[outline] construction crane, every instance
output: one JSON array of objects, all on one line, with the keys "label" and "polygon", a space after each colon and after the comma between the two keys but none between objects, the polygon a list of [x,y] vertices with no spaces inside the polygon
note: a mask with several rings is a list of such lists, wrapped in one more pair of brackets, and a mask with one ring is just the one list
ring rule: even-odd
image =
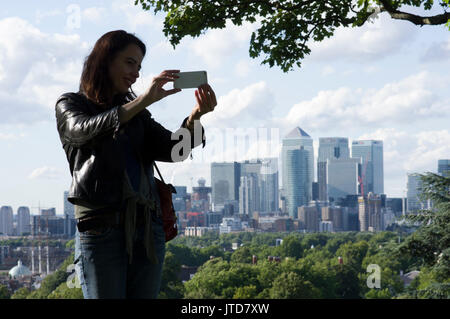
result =
[{"label": "construction crane", "polygon": [[[32,237],[32,248],[31,246],[32,252],[31,256],[32,260],[32,271],[33,275],[35,272],[34,257],[35,243],[34,241],[36,237],[36,233],[37,231],[38,245],[38,272],[40,276],[42,273],[42,256],[41,247],[43,239],[42,238],[42,234],[41,215],[42,209],[49,209],[41,207],[40,202],[39,203],[37,207],[30,207],[33,209],[33,208],[37,208],[38,210],[37,221],[37,227],[33,222]],[[48,259],[48,233],[46,238],[47,244],[47,261]],[[48,217],[47,219],[47,234],[48,232]]]}]

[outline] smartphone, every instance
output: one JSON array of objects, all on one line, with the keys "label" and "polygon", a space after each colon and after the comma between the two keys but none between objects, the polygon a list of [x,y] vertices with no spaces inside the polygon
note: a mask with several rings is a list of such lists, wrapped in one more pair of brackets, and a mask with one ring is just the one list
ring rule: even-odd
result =
[{"label": "smartphone", "polygon": [[176,73],[176,75],[180,77],[174,80],[174,88],[184,89],[187,88],[197,88],[201,85],[203,84],[207,84],[207,72],[205,71],[196,71],[192,72],[184,72]]}]

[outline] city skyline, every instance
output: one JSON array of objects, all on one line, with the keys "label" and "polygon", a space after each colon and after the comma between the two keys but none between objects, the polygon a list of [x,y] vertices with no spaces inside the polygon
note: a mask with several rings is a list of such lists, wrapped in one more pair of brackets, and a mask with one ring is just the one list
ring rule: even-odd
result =
[{"label": "city skyline", "polygon": [[[391,225],[397,217],[431,207],[432,202],[422,202],[419,193],[421,182],[418,174],[408,174],[407,199],[389,198],[384,194],[378,194],[369,189],[367,193],[358,194],[356,177],[360,176],[365,154],[360,153],[361,158],[350,158],[346,148],[347,143],[341,138],[342,146],[323,152],[336,155],[327,157],[326,167],[328,194],[325,200],[318,198],[318,193],[312,196],[312,200],[305,200],[301,193],[306,193],[306,183],[309,179],[307,170],[309,155],[299,141],[303,137],[308,141],[304,144],[309,145],[307,133],[297,128],[286,136],[288,149],[283,152],[288,164],[282,166],[288,169],[285,189],[279,190],[278,183],[279,175],[277,169],[278,158],[267,158],[251,161],[211,164],[211,173],[213,177],[213,187],[206,186],[205,180],[200,178],[192,193],[187,193],[187,186],[175,186],[177,193],[173,195],[174,206],[177,212],[179,228],[191,236],[198,236],[207,231],[218,231],[222,232],[255,230],[270,231],[333,232],[357,230],[375,232],[384,230]],[[31,215],[28,207],[19,207],[16,216],[11,206],[0,206],[0,235],[7,236],[35,235],[41,232],[64,237],[73,235],[75,224],[72,205],[66,200],[68,192],[64,192],[64,216],[58,218],[55,208],[41,210],[40,216]],[[449,173],[449,159],[438,159],[438,174],[444,175]],[[382,144],[382,141],[366,141],[370,144],[358,141],[361,145]],[[332,145],[336,145],[331,138],[326,138]],[[200,227],[198,232],[191,226]],[[299,186],[298,190],[288,189]],[[279,191],[283,191],[283,196],[279,196]],[[400,206],[393,201],[401,201]],[[293,182],[296,178],[301,184]],[[343,152],[343,159],[338,155]],[[296,195],[296,191],[300,191],[300,195]],[[360,225],[355,229],[355,223]]]},{"label": "city skyline", "polygon": [[[69,189],[71,179],[67,162],[55,127],[54,106],[59,94],[77,91],[83,61],[98,38],[107,31],[123,29],[138,35],[148,45],[148,53],[143,62],[140,77],[133,87],[137,94],[142,93],[153,77],[164,69],[179,69],[183,71],[205,70],[218,98],[218,108],[202,119],[206,135],[206,146],[193,151],[193,158],[182,163],[158,165],[165,179],[174,184],[192,187],[191,181],[203,177],[211,186],[210,163],[222,158],[239,161],[259,157],[277,157],[281,148],[281,138],[298,125],[312,137],[316,155],[320,137],[345,136],[351,142],[355,140],[384,140],[384,192],[392,197],[406,196],[407,172],[436,171],[436,159],[450,159],[450,131],[448,127],[450,108],[450,93],[447,88],[450,63],[450,33],[445,26],[427,26],[419,28],[406,21],[394,21],[384,12],[378,18],[360,28],[337,29],[333,37],[317,43],[310,43],[311,52],[302,62],[302,68],[286,73],[277,68],[260,65],[262,58],[251,59],[248,54],[248,42],[257,25],[246,23],[239,27],[230,24],[224,30],[209,30],[197,38],[184,38],[174,51],[162,33],[163,16],[144,12],[130,0],[116,0],[111,2],[82,0],[70,3],[42,1],[25,6],[15,2],[5,3],[0,14],[0,103],[2,111],[0,122],[0,175],[3,181],[0,185],[0,205],[11,205],[16,213],[18,206],[28,206],[34,215],[38,206],[45,208],[55,207],[59,215],[63,212],[63,192]],[[169,129],[174,130],[189,113],[195,102],[192,90],[186,90],[148,107],[154,118]],[[262,128],[280,137],[268,148],[265,137],[240,150],[219,141],[229,138],[229,130],[256,130]],[[434,12],[440,11],[436,3]],[[220,151],[218,145],[225,145]]]},{"label": "city skyline", "polygon": [[[339,179],[343,183],[342,177],[346,174],[341,175],[340,171],[348,172],[349,168],[356,164],[356,170],[358,173],[358,164],[362,170],[364,160],[353,157],[353,151],[349,153],[350,149],[344,140],[348,142],[348,138],[336,137],[321,137],[320,140],[325,140],[329,143],[328,147],[333,144],[339,147],[335,147],[333,152],[344,152],[343,155],[338,157],[334,156],[330,157],[331,151],[327,149],[320,153],[320,144],[319,147],[319,154],[314,154],[314,167],[319,168],[319,160],[327,159],[325,167],[327,177],[330,164],[340,169],[333,174],[333,180]],[[233,192],[232,200],[236,201],[238,207],[241,205],[240,200],[242,176],[243,178],[241,164],[253,165],[258,162],[257,172],[262,172],[261,167],[261,161],[266,161],[266,174],[276,174],[278,178],[277,185],[281,185],[277,191],[279,192],[284,190],[281,174],[276,169],[283,165],[281,160],[282,154],[277,158],[259,158],[247,159],[241,162],[215,162],[211,163],[211,172],[214,165],[233,169],[229,172],[224,171],[223,176],[231,172],[235,179],[234,185],[226,193]],[[55,210],[60,217],[68,214],[73,218],[73,205],[68,205],[67,197],[68,191],[63,191],[63,211],[58,211],[53,207],[31,207],[39,209],[37,213],[30,212],[30,206],[25,205],[21,205],[15,208],[7,203],[0,203],[1,208],[11,207],[11,212],[18,218],[22,209],[27,209],[31,215],[38,215],[40,211]],[[408,172],[406,175],[407,179],[404,196],[391,196],[385,193],[374,193],[377,194],[383,194],[390,198],[402,198],[406,200],[412,197],[417,197],[417,190],[411,190],[421,183],[417,181],[412,182],[411,178],[426,172]],[[436,170],[430,172],[441,174],[446,171],[450,171],[450,159],[436,159]],[[218,189],[223,191],[223,187],[217,185],[214,188],[211,182],[210,188],[213,190],[211,196],[211,204],[214,205],[215,199]],[[308,137],[307,133],[297,127],[289,134],[285,137],[295,137],[295,131]],[[312,183],[319,183],[320,170],[317,169]],[[206,182],[203,176],[197,178],[198,186],[205,186]],[[382,147],[383,141],[361,141],[364,142],[377,142],[381,144],[381,158],[383,157],[382,152]],[[181,188],[188,189],[188,185],[173,185],[177,188]],[[327,194],[332,197],[329,190],[329,186],[327,183]],[[306,201],[298,206],[307,205],[309,201]],[[309,161],[309,156],[305,153],[305,160]],[[223,198],[219,207],[223,209]],[[325,200],[320,197],[318,192],[318,200]],[[360,194],[359,185],[356,194]],[[365,191],[365,195],[374,190]],[[191,189],[197,188],[193,183]],[[275,168],[271,161],[275,161]],[[225,194],[218,194],[222,198]],[[353,195],[349,191],[347,195]],[[348,149],[344,148],[346,144]],[[224,196],[228,198],[229,194]],[[281,166],[277,164],[281,162]],[[408,185],[416,185],[413,187]]]}]

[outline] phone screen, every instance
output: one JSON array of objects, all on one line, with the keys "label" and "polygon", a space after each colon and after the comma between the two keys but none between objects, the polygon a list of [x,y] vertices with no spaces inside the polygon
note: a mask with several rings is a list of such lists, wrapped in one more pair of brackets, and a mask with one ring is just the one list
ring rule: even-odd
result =
[{"label": "phone screen", "polygon": [[180,77],[174,81],[174,88],[181,88],[179,89],[188,88],[198,88],[200,85],[208,83],[207,80],[207,72],[205,71],[195,71],[193,72],[181,72],[176,75]]}]

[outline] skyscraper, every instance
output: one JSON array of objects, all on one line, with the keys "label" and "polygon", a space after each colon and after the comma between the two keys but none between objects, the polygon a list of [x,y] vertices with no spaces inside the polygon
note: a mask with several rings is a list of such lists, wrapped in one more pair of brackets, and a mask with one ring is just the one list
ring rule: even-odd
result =
[{"label": "skyscraper", "polygon": [[407,174],[407,210],[410,214],[418,211],[422,209],[427,209],[428,207],[427,202],[421,199],[421,192],[422,182],[419,174],[415,173],[410,173],[412,174]]},{"label": "skyscraper", "polygon": [[260,197],[260,210],[264,212],[274,212],[278,210],[279,202],[279,185],[278,178],[279,180],[278,167],[278,158],[266,158],[262,160],[260,176],[261,176],[260,185],[261,196]]},{"label": "skyscraper", "polygon": [[260,184],[261,180],[260,179],[261,175],[260,174],[262,163],[260,159],[255,160],[240,162],[240,176],[239,199],[239,213],[242,214],[251,216],[254,211],[260,211]]},{"label": "skyscraper", "polygon": [[20,237],[23,234],[27,233],[31,233],[31,224],[30,211],[28,207],[20,207],[18,208],[17,229],[17,233]]},{"label": "skyscraper", "polygon": [[253,174],[245,175],[240,177],[239,196],[239,214],[248,216],[252,216],[254,212],[259,210],[259,195],[258,179],[256,174],[252,173]]},{"label": "skyscraper", "polygon": [[65,191],[64,194],[64,215],[68,215],[71,218],[75,218],[74,215],[74,205],[68,201],[68,196],[69,192],[67,191]]},{"label": "skyscraper", "polygon": [[291,149],[286,151],[284,155],[284,161],[287,172],[284,183],[286,195],[286,208],[289,215],[293,218],[298,218],[298,207],[299,207],[309,204],[308,189],[308,158],[309,152],[303,149],[303,147],[300,149]]},{"label": "skyscraper", "polygon": [[317,172],[319,192],[319,201],[328,201],[327,184],[327,160],[332,159],[348,159],[349,155],[348,138],[332,137],[326,137],[324,138],[319,138],[319,145],[317,163]]},{"label": "skyscraper", "polygon": [[283,185],[286,196],[286,204],[289,215],[296,218],[297,214],[297,207],[308,204],[312,197],[312,185],[314,174],[314,159],[313,140],[307,133],[297,126],[282,140],[282,163]]},{"label": "skyscraper", "polygon": [[174,186],[176,191],[176,193],[172,194],[172,199],[175,211],[180,213],[180,211],[185,212],[187,208],[186,206],[187,194],[187,187],[185,186]]},{"label": "skyscraper", "polygon": [[236,162],[230,163],[211,163],[211,178],[212,196],[212,200],[213,210],[217,211],[224,208],[225,204],[229,203],[231,201],[238,202],[239,196],[240,170],[240,164]]},{"label": "skyscraper", "polygon": [[445,176],[450,177],[450,159],[441,159],[439,160],[438,161],[438,174],[442,176]]},{"label": "skyscraper", "polygon": [[327,181],[328,197],[334,201],[335,201],[339,198],[345,198],[349,195],[358,195],[358,175],[359,159],[352,158],[348,158],[342,159],[328,159],[326,163],[327,163],[327,171],[326,169]]},{"label": "skyscraper", "polygon": [[361,171],[359,176],[362,180],[364,194],[368,194],[370,192],[377,194],[384,194],[384,179],[383,156],[383,141],[375,140],[357,140],[352,142],[352,158],[360,158],[361,164]]},{"label": "skyscraper", "polygon": [[13,210],[11,206],[2,206],[0,209],[0,232],[4,235],[13,235]]},{"label": "skyscraper", "polygon": [[359,215],[360,231],[369,231],[374,232],[383,230],[382,229],[381,198],[381,196],[369,192],[366,196],[362,197],[361,195],[358,199],[359,205]]}]

